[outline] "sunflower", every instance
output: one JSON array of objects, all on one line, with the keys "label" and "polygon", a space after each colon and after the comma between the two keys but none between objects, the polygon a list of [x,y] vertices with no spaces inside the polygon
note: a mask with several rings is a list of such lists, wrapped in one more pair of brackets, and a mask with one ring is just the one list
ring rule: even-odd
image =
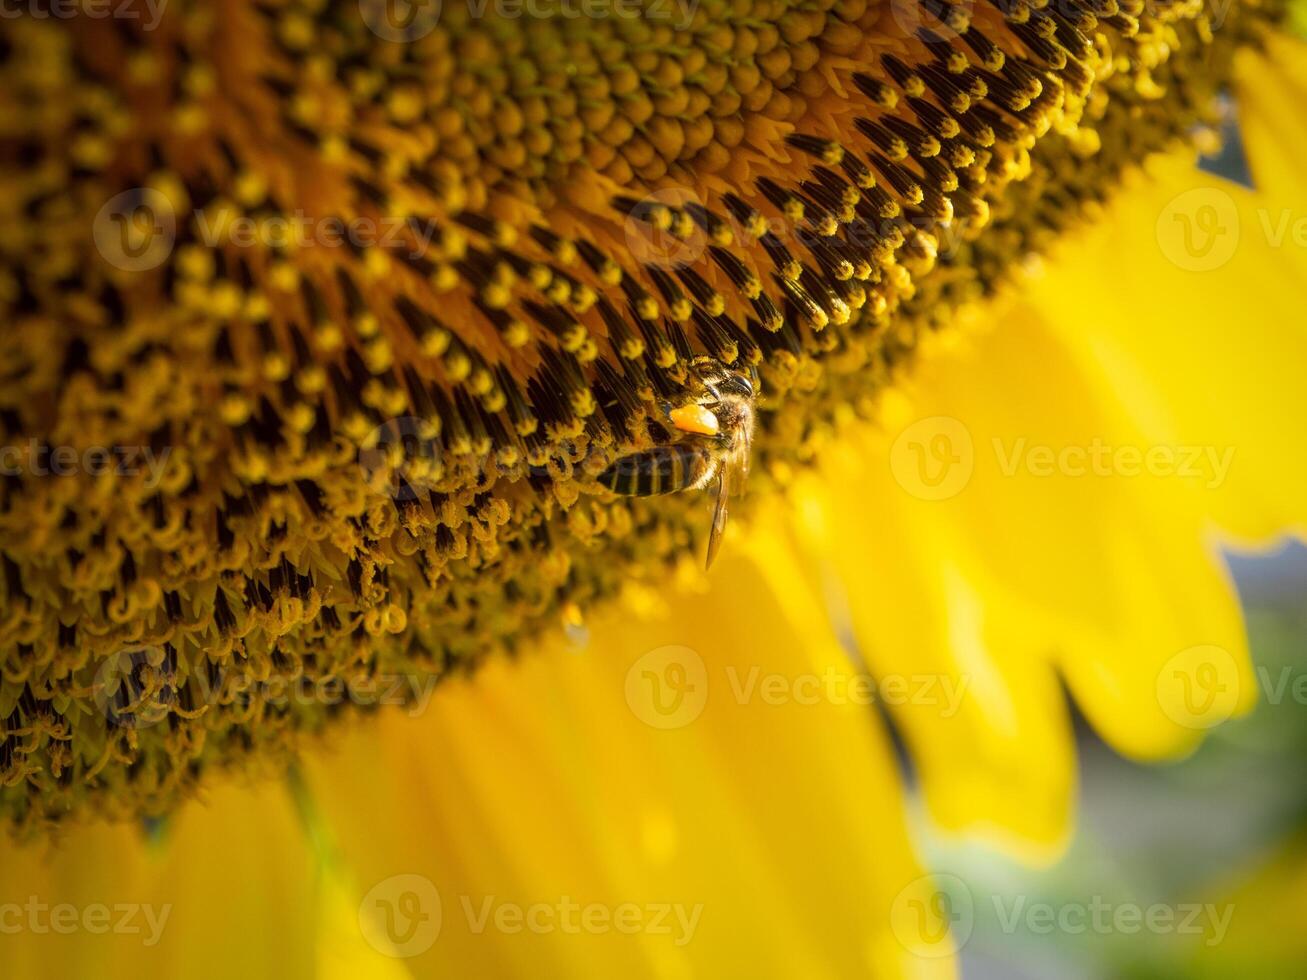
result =
[{"label": "sunflower", "polygon": [[[1301,526],[1301,436],[1286,422],[1304,342],[1286,297],[1303,262],[1292,245],[1303,51],[1276,33],[1275,3],[1208,11],[1199,2],[614,4],[601,9],[393,6],[364,2],[174,4],[126,18],[35,16],[5,23],[3,132],[4,479],[0,809],[20,839],[0,873],[15,974],[117,970],[445,973],[489,975],[950,975],[957,917],[915,859],[894,750],[869,706],[884,705],[903,735],[932,821],[1039,861],[1057,853],[1068,831],[1073,756],[1064,687],[1110,745],[1138,759],[1173,756],[1256,698],[1238,606],[1211,549],[1216,526],[1248,545]],[[701,563],[717,528],[701,493],[623,495],[613,473],[676,453],[678,478],[716,432],[704,362],[741,390],[755,416],[749,484],[710,576]],[[1257,187],[1248,191],[1193,170],[1192,140],[1209,145],[1223,108],[1237,119]]]}]

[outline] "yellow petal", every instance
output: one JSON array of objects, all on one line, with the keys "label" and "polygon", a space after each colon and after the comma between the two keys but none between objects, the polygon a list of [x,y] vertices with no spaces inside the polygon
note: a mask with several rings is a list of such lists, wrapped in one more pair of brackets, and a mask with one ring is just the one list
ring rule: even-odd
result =
[{"label": "yellow petal", "polygon": [[1307,435],[1301,422],[1301,366],[1307,362],[1307,328],[1300,313],[1307,293],[1307,185],[1300,165],[1307,148],[1307,121],[1299,109],[1307,98],[1307,44],[1278,36],[1269,39],[1271,58],[1249,57],[1243,61],[1238,92],[1239,117],[1256,189],[1251,191],[1196,170],[1181,156],[1166,157],[1152,166],[1156,181],[1142,183],[1113,206],[1102,223],[1058,250],[1056,265],[1098,283],[1089,302],[1069,301],[1066,276],[1057,272],[1028,284],[1024,294],[1033,308],[1048,312],[1047,321],[1085,369],[1112,383],[1115,394],[1153,444],[1203,447],[1233,454],[1226,478],[1203,490],[1198,505],[1225,531],[1246,543],[1266,544],[1278,534],[1307,528],[1301,487],[1307,479]]},{"label": "yellow petal", "polygon": [[0,873],[0,908],[5,908],[1,946],[6,977],[29,978],[177,976],[222,978],[265,975],[304,976],[314,960],[316,911],[316,863],[290,799],[277,782],[254,789],[225,783],[213,788],[204,801],[188,805],[169,822],[160,841],[150,844],[135,825],[72,827],[50,845],[6,847]]},{"label": "yellow petal", "polygon": [[[438,894],[442,926],[430,948],[406,961],[415,976],[451,975],[481,963],[486,975],[675,977],[684,976],[949,976],[952,969],[945,929],[920,935],[911,916],[892,926],[891,908],[922,875],[909,846],[894,761],[865,701],[855,692],[855,672],[826,624],[819,600],[778,536],[753,535],[749,555],[723,556],[712,593],[674,601],[675,615],[637,623],[616,615],[592,624],[588,650],[554,650],[513,663],[489,663],[474,683],[445,686],[419,718],[391,712],[309,765],[310,785],[361,888],[373,889],[399,874],[422,876]],[[604,926],[574,934],[561,927],[564,902],[603,911],[631,904],[631,936]],[[540,931],[518,931],[514,910],[537,907]],[[671,907],[667,922],[653,923],[651,908]]]}]

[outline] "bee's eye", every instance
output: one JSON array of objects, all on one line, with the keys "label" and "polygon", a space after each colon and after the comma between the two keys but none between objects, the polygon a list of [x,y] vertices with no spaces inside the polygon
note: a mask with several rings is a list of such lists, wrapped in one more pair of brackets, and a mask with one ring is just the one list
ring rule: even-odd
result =
[{"label": "bee's eye", "polygon": [[753,397],[754,393],[754,388],[749,378],[741,374],[732,375],[731,381],[731,385],[742,394],[747,397]]}]

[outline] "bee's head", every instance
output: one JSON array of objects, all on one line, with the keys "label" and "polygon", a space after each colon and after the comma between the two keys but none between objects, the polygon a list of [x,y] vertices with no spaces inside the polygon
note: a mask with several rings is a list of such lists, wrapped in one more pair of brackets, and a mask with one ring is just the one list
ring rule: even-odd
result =
[{"label": "bee's head", "polygon": [[705,355],[697,358],[692,366],[693,375],[701,384],[715,391],[718,395],[742,397],[750,399],[754,397],[756,388],[754,370],[750,369],[745,373],[728,367],[714,358]]}]

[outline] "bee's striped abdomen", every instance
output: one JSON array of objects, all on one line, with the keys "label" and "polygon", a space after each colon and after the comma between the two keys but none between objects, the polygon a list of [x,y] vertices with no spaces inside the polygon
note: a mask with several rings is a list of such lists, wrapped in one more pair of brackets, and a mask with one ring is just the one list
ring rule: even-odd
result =
[{"label": "bee's striped abdomen", "polygon": [[711,464],[711,457],[707,448],[689,443],[676,443],[633,454],[620,458],[599,475],[598,482],[615,493],[633,496],[648,496],[684,490],[696,483]]}]

